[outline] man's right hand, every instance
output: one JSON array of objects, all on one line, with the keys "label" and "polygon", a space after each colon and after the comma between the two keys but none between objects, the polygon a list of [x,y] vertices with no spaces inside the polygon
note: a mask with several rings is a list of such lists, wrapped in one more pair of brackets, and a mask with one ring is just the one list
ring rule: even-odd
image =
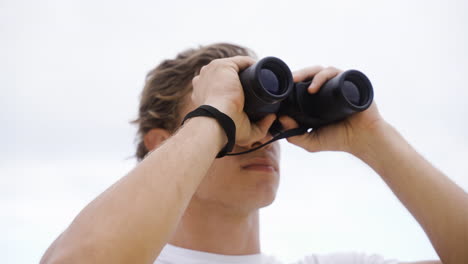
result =
[{"label": "man's right hand", "polygon": [[239,72],[255,63],[255,60],[247,56],[236,56],[234,57],[214,60],[202,68],[199,75],[193,78],[192,82],[193,86],[192,100],[196,107],[204,104],[213,106],[233,119],[236,126],[236,144],[240,146],[247,146],[254,142],[258,141],[266,136],[270,127],[276,118],[274,114],[270,114],[261,120],[255,123],[251,123],[248,117],[243,110],[244,106],[244,92],[239,77]]}]

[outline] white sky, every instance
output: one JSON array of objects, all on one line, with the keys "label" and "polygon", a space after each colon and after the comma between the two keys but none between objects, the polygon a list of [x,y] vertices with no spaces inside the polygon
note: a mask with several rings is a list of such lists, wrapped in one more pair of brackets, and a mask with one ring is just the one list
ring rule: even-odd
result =
[{"label": "white sky", "polygon": [[[4,0],[0,3],[0,232],[0,253],[5,263],[36,263],[44,251],[85,205],[134,166],[135,161],[127,158],[133,154],[135,128],[127,123],[136,116],[138,99],[146,73],[164,58],[170,58],[183,49],[214,42],[227,41],[251,47],[262,57],[272,55],[283,59],[293,70],[316,64],[364,71],[374,85],[375,99],[384,118],[396,127],[417,150],[466,190],[468,190],[467,87],[465,80],[468,73],[468,22],[465,14],[468,9],[467,1],[339,1],[127,1],[38,1]],[[311,154],[283,142],[282,181],[276,202],[262,211],[262,250],[286,261],[296,260],[307,254],[349,250],[380,254],[389,258],[416,260],[436,258],[436,254],[421,228],[375,173],[358,159],[343,153],[325,153]]]}]

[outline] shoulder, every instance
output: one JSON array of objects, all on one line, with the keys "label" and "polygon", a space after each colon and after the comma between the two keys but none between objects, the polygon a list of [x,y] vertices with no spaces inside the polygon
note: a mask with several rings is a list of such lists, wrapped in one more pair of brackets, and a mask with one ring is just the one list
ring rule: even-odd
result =
[{"label": "shoulder", "polygon": [[293,264],[397,264],[400,262],[395,259],[385,259],[383,256],[375,254],[367,254],[359,252],[335,252],[337,253],[321,254],[315,254],[309,255],[305,257],[299,261]]}]

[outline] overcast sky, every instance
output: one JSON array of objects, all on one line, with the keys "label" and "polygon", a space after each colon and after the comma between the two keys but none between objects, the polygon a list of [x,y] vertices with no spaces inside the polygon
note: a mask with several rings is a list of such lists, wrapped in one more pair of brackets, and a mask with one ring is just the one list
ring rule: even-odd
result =
[{"label": "overcast sky", "polygon": [[[0,241],[0,255],[5,263],[36,263],[47,247],[68,225],[83,207],[111,184],[127,173],[137,163],[133,158],[135,128],[127,122],[136,117],[138,100],[146,73],[163,59],[171,58],[184,49],[215,42],[227,41],[251,47],[262,57],[271,55],[281,58],[294,70],[313,65],[333,66],[343,69],[359,69],[367,75],[374,85],[375,99],[383,116],[422,154],[463,188],[468,191],[468,118],[466,77],[468,73],[468,37],[467,0],[432,1],[344,1],[126,1],[41,1],[1,0],[0,5]],[[275,203],[262,211],[261,227],[262,250],[288,262],[308,254],[350,250],[378,254],[402,260],[418,260],[438,257],[422,229],[374,171],[353,156],[332,152],[311,154],[283,142],[281,186]]]}]

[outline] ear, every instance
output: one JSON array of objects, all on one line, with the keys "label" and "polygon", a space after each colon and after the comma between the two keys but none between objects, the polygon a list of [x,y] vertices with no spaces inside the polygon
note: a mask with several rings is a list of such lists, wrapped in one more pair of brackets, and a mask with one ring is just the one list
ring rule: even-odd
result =
[{"label": "ear", "polygon": [[143,139],[145,146],[148,151],[151,151],[156,148],[161,144],[167,139],[170,137],[170,133],[166,130],[161,128],[154,128],[145,134]]}]

